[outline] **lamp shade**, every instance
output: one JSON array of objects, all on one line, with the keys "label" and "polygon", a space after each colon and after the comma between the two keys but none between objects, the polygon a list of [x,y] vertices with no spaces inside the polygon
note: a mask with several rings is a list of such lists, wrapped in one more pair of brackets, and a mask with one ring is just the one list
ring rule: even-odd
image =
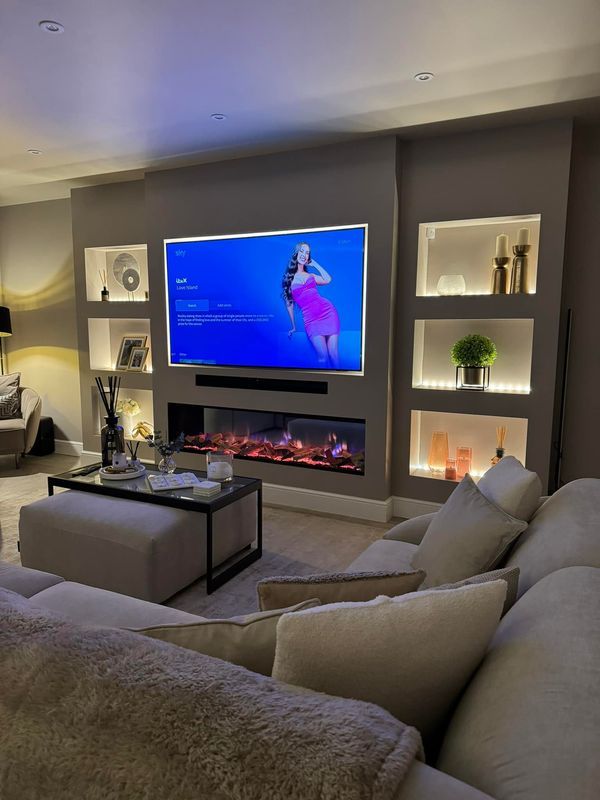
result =
[{"label": "lamp shade", "polygon": [[9,308],[0,306],[0,336],[8,336],[12,334],[12,330],[10,312]]}]

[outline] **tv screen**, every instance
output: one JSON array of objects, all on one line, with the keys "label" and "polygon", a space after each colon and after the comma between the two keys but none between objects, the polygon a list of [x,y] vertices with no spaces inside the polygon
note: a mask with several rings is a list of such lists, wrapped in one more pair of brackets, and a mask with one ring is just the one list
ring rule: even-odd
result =
[{"label": "tv screen", "polygon": [[166,293],[170,364],[346,371],[361,371],[363,366],[363,344],[367,225],[190,239],[165,240]]}]

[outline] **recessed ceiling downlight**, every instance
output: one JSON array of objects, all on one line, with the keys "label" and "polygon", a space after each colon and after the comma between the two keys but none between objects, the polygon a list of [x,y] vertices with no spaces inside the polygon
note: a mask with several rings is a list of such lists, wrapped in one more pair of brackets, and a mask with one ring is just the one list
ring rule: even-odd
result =
[{"label": "recessed ceiling downlight", "polygon": [[427,82],[433,80],[435,76],[434,73],[425,71],[426,72],[419,72],[414,75],[414,80],[418,82]]},{"label": "recessed ceiling downlight", "polygon": [[43,152],[39,149],[33,148],[28,148],[26,152],[32,155],[41,155],[42,153]]},{"label": "recessed ceiling downlight", "polygon": [[210,115],[212,120],[219,121],[223,121],[227,119],[226,115],[222,113],[214,113]]},{"label": "recessed ceiling downlight", "polygon": [[64,32],[64,26],[60,23],[56,21],[50,20],[43,20],[38,23],[38,25],[43,31],[54,34],[60,34]]}]

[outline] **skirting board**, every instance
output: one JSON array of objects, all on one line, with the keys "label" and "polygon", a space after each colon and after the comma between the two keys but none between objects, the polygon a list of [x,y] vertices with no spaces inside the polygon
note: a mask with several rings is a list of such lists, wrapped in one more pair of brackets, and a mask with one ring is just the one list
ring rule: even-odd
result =
[{"label": "skirting board", "polygon": [[79,456],[83,453],[83,442],[71,441],[69,440],[55,439],[55,452],[59,454]]},{"label": "skirting board", "polygon": [[438,511],[442,504],[438,503],[394,496],[392,499],[393,503],[393,517],[411,518]]},{"label": "skirting board", "polygon": [[392,511],[392,498],[382,501],[325,492],[263,483],[263,500],[265,504],[315,512],[332,514],[371,521],[386,522],[391,519]]}]

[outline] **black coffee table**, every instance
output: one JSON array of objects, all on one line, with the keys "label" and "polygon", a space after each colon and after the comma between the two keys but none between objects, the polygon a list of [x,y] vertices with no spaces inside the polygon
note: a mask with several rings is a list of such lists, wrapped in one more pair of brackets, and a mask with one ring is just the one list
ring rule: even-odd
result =
[{"label": "black coffee table", "polygon": [[[152,490],[146,477],[150,474],[161,474],[155,469],[147,468],[146,476],[123,481],[102,480],[99,471],[100,463],[79,469],[48,477],[48,494],[53,495],[57,487],[149,503],[202,513],[206,516],[206,531],[207,595],[211,593],[262,556],[262,481],[258,479],[237,477],[223,484],[220,493],[208,498],[194,495],[192,488],[157,492]],[[213,567],[213,513],[253,493],[257,495],[257,528],[255,542],[219,567]],[[190,470],[177,469],[177,473],[192,472],[201,480],[206,480],[206,473]]]}]

